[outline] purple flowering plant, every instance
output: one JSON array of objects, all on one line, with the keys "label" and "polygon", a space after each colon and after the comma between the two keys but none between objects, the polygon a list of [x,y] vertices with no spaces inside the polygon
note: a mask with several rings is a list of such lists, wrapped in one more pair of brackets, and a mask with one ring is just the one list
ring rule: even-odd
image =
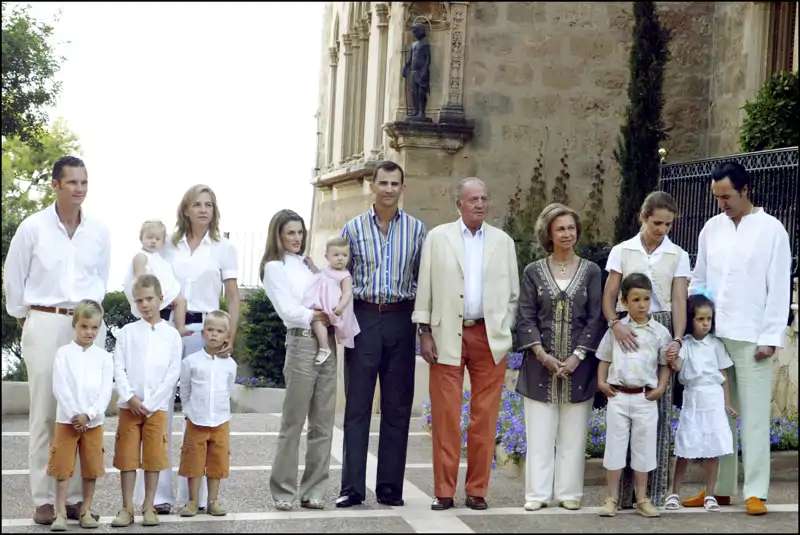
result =
[{"label": "purple flowering plant", "polygon": [[248,388],[277,388],[278,384],[274,380],[262,377],[238,377],[235,381],[235,383],[244,386]]}]

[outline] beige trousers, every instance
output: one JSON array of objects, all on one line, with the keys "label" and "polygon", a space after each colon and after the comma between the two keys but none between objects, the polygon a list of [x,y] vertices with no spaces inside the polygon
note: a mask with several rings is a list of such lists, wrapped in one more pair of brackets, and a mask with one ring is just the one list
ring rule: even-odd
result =
[{"label": "beige trousers", "polygon": [[[22,330],[21,345],[22,355],[27,370],[30,399],[29,420],[29,475],[32,498],[36,507],[55,503],[55,480],[46,474],[52,440],[54,435],[57,403],[53,393],[53,370],[55,354],[59,347],[66,345],[74,338],[71,316],[30,310]],[[80,460],[76,459],[74,475],[70,482],[67,503],[74,504],[82,500],[80,469]],[[94,345],[105,348],[106,329],[104,323]]]}]

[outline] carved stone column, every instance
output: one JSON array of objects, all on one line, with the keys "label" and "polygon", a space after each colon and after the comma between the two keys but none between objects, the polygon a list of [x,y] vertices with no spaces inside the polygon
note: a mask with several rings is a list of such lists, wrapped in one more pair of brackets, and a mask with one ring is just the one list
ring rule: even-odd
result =
[{"label": "carved stone column", "polygon": [[358,151],[358,128],[360,107],[359,103],[362,85],[363,85],[361,65],[363,61],[363,50],[361,46],[361,41],[359,29],[360,24],[355,22],[355,27],[352,34],[352,46],[353,52],[352,61],[352,82],[349,88],[349,92],[351,100],[350,117],[348,130],[349,136],[349,151],[347,155],[347,159],[352,159]]},{"label": "carved stone column", "polygon": [[389,8],[387,3],[372,3],[373,16],[372,15],[369,45],[369,57],[365,101],[364,146],[364,161],[379,160],[383,141],[383,135],[382,126],[385,120],[385,103],[387,52]]},{"label": "carved stone column", "polygon": [[[769,31],[771,16],[771,7],[769,2],[754,2],[750,4],[751,14],[745,21],[744,36],[744,50],[747,54],[745,96],[747,100],[754,98],[761,87],[766,80],[768,71],[769,57],[768,51],[770,42]],[[739,114],[743,115],[743,111]]]},{"label": "carved stone column", "polygon": [[366,99],[368,75],[368,66],[370,59],[370,26],[371,16],[370,12],[366,12],[360,22],[361,54],[362,55],[359,66],[361,83],[357,97],[358,99],[358,120],[356,132],[357,140],[356,148],[354,152],[362,158],[364,157],[364,139],[366,112]]},{"label": "carved stone column", "polygon": [[339,156],[339,164],[343,164],[347,160],[351,154],[350,133],[352,109],[352,93],[353,53],[351,36],[345,33],[341,38],[344,49],[344,78],[341,92],[343,104],[337,111],[341,110],[342,121],[337,121],[337,131],[341,140]]},{"label": "carved stone column", "polygon": [[445,63],[447,69],[442,78],[446,86],[443,97],[443,101],[439,118],[439,122],[447,123],[452,122],[462,124],[465,120],[463,104],[463,86],[464,54],[466,35],[467,10],[469,2],[449,2],[450,34],[449,60]]},{"label": "carved stone column", "polygon": [[339,46],[329,47],[330,65],[328,96],[327,127],[326,154],[325,165],[331,168],[335,163],[333,157],[334,154],[333,149],[335,135],[336,119],[337,79],[337,71],[339,56]]}]

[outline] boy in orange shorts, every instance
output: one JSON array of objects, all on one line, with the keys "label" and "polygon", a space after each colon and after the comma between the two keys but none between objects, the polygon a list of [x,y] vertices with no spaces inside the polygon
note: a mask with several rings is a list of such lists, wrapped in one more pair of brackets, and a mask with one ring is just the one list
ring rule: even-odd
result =
[{"label": "boy in orange shorts", "polygon": [[50,531],[67,531],[66,501],[69,483],[75,467],[76,454],[80,455],[83,500],[79,518],[81,528],[98,528],[98,523],[91,512],[96,479],[104,475],[103,434],[103,422],[113,389],[113,360],[109,353],[93,344],[100,329],[103,317],[103,307],[95,301],[83,300],[74,309],[72,323],[75,333],[73,342],[58,349],[54,359],[53,380],[53,391],[57,402],[56,423],[47,474],[56,479],[56,516]]},{"label": "boy in orange shorts", "polygon": [[214,516],[225,516],[226,510],[217,502],[221,480],[228,477],[230,460],[229,432],[230,412],[230,399],[234,391],[237,367],[235,361],[227,355],[220,355],[219,351],[230,333],[230,317],[226,312],[218,310],[206,315],[202,333],[205,344],[204,349],[186,357],[181,366],[180,383],[180,395],[186,420],[186,425],[178,475],[188,478],[189,500],[181,511],[182,517],[192,517],[198,513],[198,497],[202,475],[207,477],[208,498],[207,512]]},{"label": "boy in orange shorts", "polygon": [[134,280],[132,292],[141,319],[122,328],[117,336],[114,360],[114,375],[119,398],[119,421],[115,444],[114,466],[120,473],[123,507],[112,522],[112,527],[126,527],[133,523],[133,497],[137,468],[145,470],[145,495],[143,507],[143,526],[159,526],[159,520],[154,507],[154,500],[160,471],[169,468],[167,446],[168,442],[167,413],[168,404],[173,402],[173,391],[179,378],[182,349],[181,335],[159,315],[162,296],[161,286],[156,276],[145,274]]}]

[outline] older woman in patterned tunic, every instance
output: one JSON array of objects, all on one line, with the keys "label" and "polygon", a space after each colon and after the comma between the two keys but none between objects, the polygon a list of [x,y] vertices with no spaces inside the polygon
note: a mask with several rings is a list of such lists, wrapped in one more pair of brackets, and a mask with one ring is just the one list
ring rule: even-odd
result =
[{"label": "older woman in patterned tunic", "polygon": [[566,206],[556,203],[546,207],[538,218],[536,232],[541,246],[550,253],[548,257],[531,263],[525,269],[521,286],[516,327],[519,349],[525,353],[516,390],[524,397],[527,448],[525,510],[538,511],[554,498],[565,510],[580,509],[583,496],[586,440],[596,386],[597,362],[593,354],[599,341],[603,325],[601,271],[595,263],[577,256],[573,250],[581,235],[581,221],[577,213]]}]

